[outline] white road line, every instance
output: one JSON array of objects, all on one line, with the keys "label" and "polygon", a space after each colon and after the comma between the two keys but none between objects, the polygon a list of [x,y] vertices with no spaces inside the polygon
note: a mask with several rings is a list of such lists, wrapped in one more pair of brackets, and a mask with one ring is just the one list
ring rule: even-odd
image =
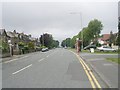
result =
[{"label": "white road line", "polygon": [[2,62],[5,63],[9,63],[13,61],[18,61],[16,60],[22,59],[27,57],[29,56],[24,56],[24,57],[13,59],[8,61]]},{"label": "white road line", "polygon": [[40,62],[44,60],[44,58],[43,58],[38,61],[39,62]]},{"label": "white road line", "polygon": [[27,66],[11,74],[13,74],[13,75],[18,73],[32,66],[32,64],[31,64]]}]

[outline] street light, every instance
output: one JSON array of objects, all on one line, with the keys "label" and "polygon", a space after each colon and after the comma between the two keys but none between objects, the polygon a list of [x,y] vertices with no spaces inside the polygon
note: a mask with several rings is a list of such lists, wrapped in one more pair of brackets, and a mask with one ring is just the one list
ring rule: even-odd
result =
[{"label": "street light", "polygon": [[70,12],[70,14],[76,14],[80,15],[80,20],[81,18],[80,22],[81,20],[81,30],[82,34],[81,32],[82,36],[81,34],[82,38],[82,50],[83,48],[83,36],[82,27],[83,29],[82,24],[82,13],[80,12]]}]

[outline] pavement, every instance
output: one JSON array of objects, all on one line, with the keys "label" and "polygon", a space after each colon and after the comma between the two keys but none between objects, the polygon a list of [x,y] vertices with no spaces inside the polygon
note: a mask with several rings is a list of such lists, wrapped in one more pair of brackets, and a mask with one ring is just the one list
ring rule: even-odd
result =
[{"label": "pavement", "polygon": [[91,67],[101,78],[106,84],[108,87],[113,88],[118,88],[118,78],[119,80],[118,75],[118,68],[120,68],[120,65],[117,64],[106,60],[106,58],[118,58],[119,57],[120,59],[120,56],[116,55],[118,54],[101,54],[87,53],[80,53],[80,55]]},{"label": "pavement", "polygon": [[27,54],[25,58],[20,58],[13,60],[8,61],[3,63],[2,66],[2,87],[5,88],[92,88],[92,87],[88,78],[82,66],[77,58],[73,53],[68,50],[62,49],[56,49],[45,52],[38,52],[34,54]]}]

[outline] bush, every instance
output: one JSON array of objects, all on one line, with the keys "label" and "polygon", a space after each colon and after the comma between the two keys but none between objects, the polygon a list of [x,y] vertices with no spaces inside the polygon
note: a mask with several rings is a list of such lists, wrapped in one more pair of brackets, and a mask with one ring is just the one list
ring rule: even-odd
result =
[{"label": "bush", "polygon": [[2,53],[5,53],[9,52],[9,44],[5,42],[2,40],[0,40],[0,48],[2,51]]}]

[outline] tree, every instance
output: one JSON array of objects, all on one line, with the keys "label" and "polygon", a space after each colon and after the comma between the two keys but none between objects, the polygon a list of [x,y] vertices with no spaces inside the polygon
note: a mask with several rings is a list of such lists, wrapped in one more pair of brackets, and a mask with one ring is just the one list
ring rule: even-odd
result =
[{"label": "tree", "polygon": [[66,47],[66,40],[63,40],[61,44],[62,47]]},{"label": "tree", "polygon": [[70,47],[71,42],[71,38],[66,38],[65,42],[66,40],[66,47]]},{"label": "tree", "polygon": [[120,18],[119,16],[118,28],[118,34],[117,43],[120,48]]},{"label": "tree", "polygon": [[[83,41],[83,46],[85,46],[90,45],[88,44],[92,41],[90,40],[96,40],[97,41],[98,36],[99,38],[99,34],[100,34],[103,27],[102,23],[100,22],[102,21],[99,21],[96,19],[92,20],[91,20],[88,25],[88,27],[83,28],[82,31],[79,32],[78,37],[82,39]],[[97,43],[97,42],[96,41],[96,43]]]},{"label": "tree", "polygon": [[41,44],[44,46],[49,47],[47,48],[52,48],[53,40],[53,39],[52,35],[46,33],[46,34],[41,35],[40,40]]},{"label": "tree", "polygon": [[58,47],[59,45],[59,41],[57,40],[53,40],[53,38],[51,34],[46,34],[48,33],[41,35],[40,40],[40,41],[43,47],[44,46],[50,48],[50,49],[54,47]]},{"label": "tree", "polygon": [[97,43],[97,38],[99,37],[99,33],[100,35],[102,28],[103,30],[103,26],[101,22],[102,21],[100,21],[96,19],[92,20],[91,20],[88,25],[88,26],[82,29],[83,30],[79,32],[78,35],[73,36],[73,38],[71,40],[69,39],[66,40],[66,39],[62,41],[61,47],[62,45],[64,47],[68,45],[69,47],[69,43],[67,42],[70,42],[70,46],[71,48],[75,48],[76,38],[80,38],[81,39],[83,43],[82,42],[83,46],[86,46],[90,44],[91,40],[96,40],[96,45]]},{"label": "tree", "polygon": [[8,43],[3,41],[3,40],[0,39],[0,51],[1,49],[3,54],[4,53],[9,52],[9,44]]},{"label": "tree", "polygon": [[97,39],[99,35],[100,34],[102,29],[103,29],[103,25],[102,25],[101,21],[100,21],[96,19],[95,19],[91,21],[90,21],[88,25],[88,30],[89,36],[91,40],[94,39],[94,35]]},{"label": "tree", "polygon": [[28,48],[31,50],[33,50],[35,46],[33,42],[29,42],[28,44]]},{"label": "tree", "polygon": [[57,40],[53,40],[52,48],[55,47],[59,47],[59,41]]},{"label": "tree", "polygon": [[73,36],[73,38],[71,40],[71,46],[70,44],[71,48],[75,48],[76,38],[78,38],[78,35],[77,35]]},{"label": "tree", "polygon": [[110,35],[109,45],[111,48],[112,43],[114,43],[114,39],[115,39],[112,31],[111,30]]}]

